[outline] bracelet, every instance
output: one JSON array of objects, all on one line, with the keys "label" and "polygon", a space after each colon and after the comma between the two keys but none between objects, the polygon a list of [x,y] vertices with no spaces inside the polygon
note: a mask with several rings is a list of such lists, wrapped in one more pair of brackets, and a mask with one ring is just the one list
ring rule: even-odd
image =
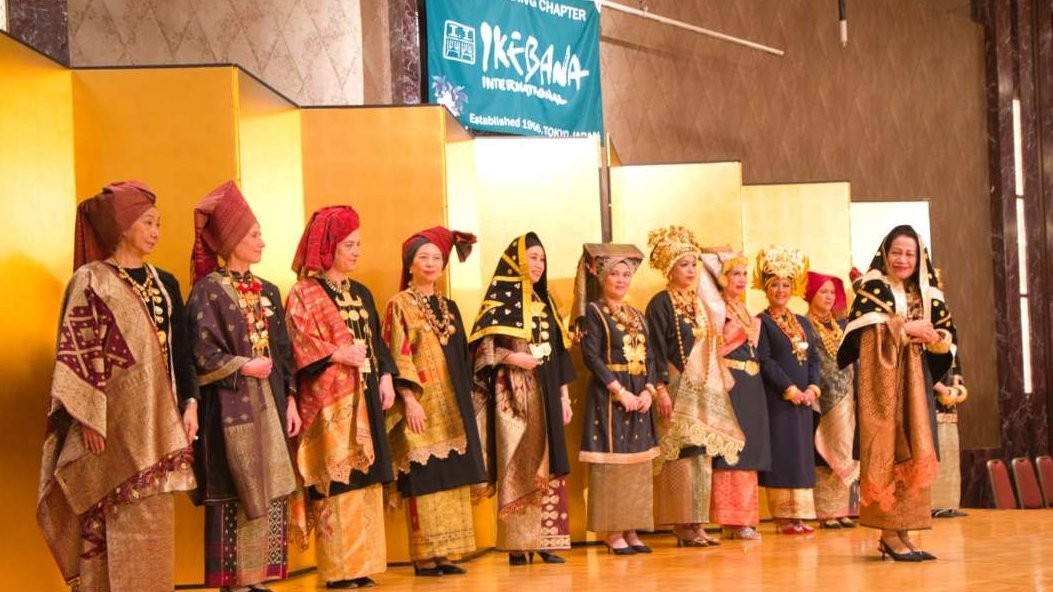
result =
[{"label": "bracelet", "polygon": [[653,385],[649,383],[648,382],[645,386],[645,390],[653,396],[657,395],[657,388]]},{"label": "bracelet", "polygon": [[184,405],[185,407],[196,406],[198,403],[197,399],[193,397],[189,397],[186,401]]},{"label": "bracelet", "polygon": [[782,398],[787,401],[793,401],[797,398],[795,393],[799,393],[799,389],[794,385],[792,385],[783,392]]}]

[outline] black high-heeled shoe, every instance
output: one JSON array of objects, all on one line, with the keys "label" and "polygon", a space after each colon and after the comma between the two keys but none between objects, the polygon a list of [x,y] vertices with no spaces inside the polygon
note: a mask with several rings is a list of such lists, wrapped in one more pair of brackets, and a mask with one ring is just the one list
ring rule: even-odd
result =
[{"label": "black high-heeled shoe", "polygon": [[898,534],[898,536],[903,543],[917,556],[923,561],[937,560],[936,556],[926,551],[920,549],[915,546],[912,541],[907,538],[902,534]]},{"label": "black high-heeled shoe", "polygon": [[[545,551],[537,551],[536,553],[541,559],[544,563],[549,564],[561,564],[566,563],[566,559],[562,557],[551,552]],[[531,557],[533,556],[533,553],[530,553]]]},{"label": "black high-heeled shoe", "polygon": [[637,553],[642,554],[650,554],[654,551],[648,546],[642,543],[637,544],[632,544],[628,545]]},{"label": "black high-heeled shoe", "polygon": [[436,577],[441,576],[445,573],[441,566],[437,565],[430,567],[422,567],[415,564],[413,566],[415,576],[430,577]]},{"label": "black high-heeled shoe", "polygon": [[612,554],[621,556],[625,556],[634,555],[638,552],[631,546],[629,546],[618,548],[613,547],[604,540],[604,544],[607,548],[608,554]]},{"label": "black high-heeled shoe", "polygon": [[912,551],[898,553],[891,548],[883,539],[879,539],[878,548],[883,560],[887,555],[897,562],[918,562],[922,561],[922,558]]},{"label": "black high-heeled shoe", "polygon": [[508,557],[510,566],[522,566],[527,565],[528,561],[526,553],[509,553]]},{"label": "black high-heeled shoe", "polygon": [[463,575],[467,573],[466,569],[452,563],[438,563],[436,568],[440,569],[443,575]]}]

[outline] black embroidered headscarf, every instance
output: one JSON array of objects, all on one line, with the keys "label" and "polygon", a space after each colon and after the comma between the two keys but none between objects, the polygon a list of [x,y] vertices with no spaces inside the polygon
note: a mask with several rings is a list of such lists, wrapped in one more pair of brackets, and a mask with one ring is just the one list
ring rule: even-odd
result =
[{"label": "black embroidered headscarf", "polygon": [[506,249],[499,260],[474,323],[469,340],[470,344],[489,335],[504,335],[529,341],[532,337],[532,328],[530,312],[534,294],[543,302],[547,303],[559,326],[565,347],[569,347],[572,343],[565,323],[554,300],[549,293],[547,283],[548,265],[536,284],[531,281],[527,261],[526,250],[535,246],[543,246],[535,233],[530,232],[513,240]]}]

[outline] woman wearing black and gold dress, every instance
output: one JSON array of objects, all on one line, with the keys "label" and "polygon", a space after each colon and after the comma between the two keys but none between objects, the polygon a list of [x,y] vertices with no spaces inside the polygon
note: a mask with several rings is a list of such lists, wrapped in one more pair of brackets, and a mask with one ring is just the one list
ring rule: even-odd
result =
[{"label": "woman wearing black and gold dress", "polygon": [[631,280],[642,259],[642,253],[633,245],[587,244],[579,266],[575,313],[585,312],[581,323],[583,360],[592,375],[589,385],[579,460],[589,464],[587,529],[601,535],[610,551],[618,555],[650,553],[651,549],[640,541],[637,530],[653,530],[652,460],[659,455],[652,405],[655,392],[655,369],[644,314],[624,302]]},{"label": "woman wearing black and gold dress", "polygon": [[490,491],[498,496],[498,529],[496,547],[509,552],[510,565],[525,565],[536,551],[545,563],[566,562],[551,550],[571,548],[565,476],[570,472],[563,427],[573,417],[567,384],[574,380],[574,371],[568,350],[572,341],[548,288],[546,253],[537,235],[531,232],[512,241],[499,261],[469,338],[474,370],[474,400],[480,437],[489,441],[483,446],[488,460]]}]

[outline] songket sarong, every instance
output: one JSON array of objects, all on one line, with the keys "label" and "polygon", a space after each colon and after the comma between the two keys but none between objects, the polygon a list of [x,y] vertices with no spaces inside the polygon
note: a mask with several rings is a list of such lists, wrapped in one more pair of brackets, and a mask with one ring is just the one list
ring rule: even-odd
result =
[{"label": "songket sarong", "polygon": [[759,524],[759,494],[757,471],[719,470],[713,470],[710,519],[715,523],[724,525],[753,526]]},{"label": "songket sarong", "polygon": [[654,519],[656,525],[664,526],[684,524],[696,524],[708,522],[712,482],[712,456],[700,455],[666,462],[662,466],[661,471],[654,478],[654,498],[655,502]]},{"label": "songket sarong", "polygon": [[315,519],[316,553],[319,579],[328,582],[355,579],[386,571],[386,552],[382,486],[378,484],[361,489],[352,490],[333,496],[311,501],[312,513]]},{"label": "songket sarong", "polygon": [[594,532],[617,532],[631,530],[642,530],[649,531],[654,529],[653,504],[653,492],[651,478],[652,470],[650,460],[642,463],[626,464],[590,464],[588,500],[587,530]]},{"label": "songket sarong", "polygon": [[409,552],[412,560],[419,561],[456,554],[468,553],[476,549],[474,534],[470,486],[464,486],[456,488],[408,498],[405,502],[407,507],[405,512],[409,534]]}]

